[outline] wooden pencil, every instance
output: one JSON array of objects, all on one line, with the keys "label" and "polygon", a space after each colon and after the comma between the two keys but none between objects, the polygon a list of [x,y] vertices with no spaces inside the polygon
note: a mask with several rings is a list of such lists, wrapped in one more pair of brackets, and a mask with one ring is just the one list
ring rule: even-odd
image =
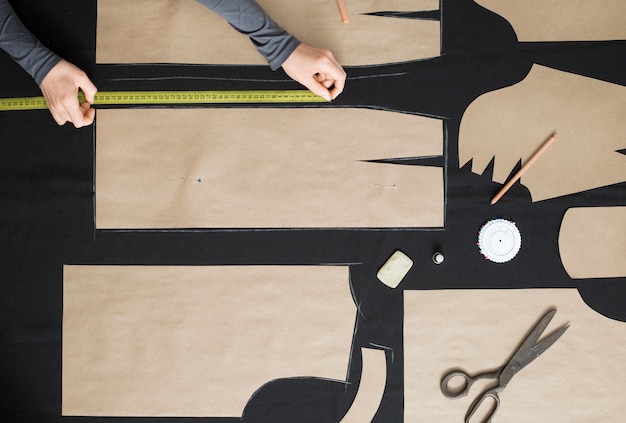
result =
[{"label": "wooden pencil", "polygon": [[347,11],[344,0],[337,0],[337,2],[342,20],[344,24],[349,22],[349,19]]},{"label": "wooden pencil", "polygon": [[491,205],[494,205],[511,187],[528,169],[548,148],[557,138],[556,132],[534,153],[531,157],[520,169],[496,195],[495,195],[491,201]]}]

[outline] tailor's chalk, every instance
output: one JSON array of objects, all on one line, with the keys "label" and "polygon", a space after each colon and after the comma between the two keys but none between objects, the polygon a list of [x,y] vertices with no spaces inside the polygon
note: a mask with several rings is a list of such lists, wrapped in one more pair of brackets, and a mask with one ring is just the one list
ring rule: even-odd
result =
[{"label": "tailor's chalk", "polygon": [[396,288],[400,283],[412,267],[413,262],[407,255],[397,249],[386,262],[381,267],[377,273],[377,278],[384,284],[392,288]]}]

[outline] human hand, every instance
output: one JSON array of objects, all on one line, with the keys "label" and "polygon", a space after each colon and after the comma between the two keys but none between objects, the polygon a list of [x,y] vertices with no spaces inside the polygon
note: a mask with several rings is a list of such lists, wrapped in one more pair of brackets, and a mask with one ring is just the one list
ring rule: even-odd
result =
[{"label": "human hand", "polygon": [[346,74],[342,67],[335,59],[329,50],[315,48],[301,43],[292,53],[282,65],[283,70],[293,79],[306,87],[314,93],[329,101],[336,98],[344,89]]},{"label": "human hand", "polygon": [[[58,125],[62,125],[69,121],[77,128],[89,125],[93,122],[95,115],[95,110],[89,106],[94,103],[94,97],[97,91],[96,87],[82,70],[65,60],[61,60],[58,64],[54,66],[44,78],[40,86],[51,114]],[[83,92],[87,101],[79,105],[78,96],[79,87]]]}]

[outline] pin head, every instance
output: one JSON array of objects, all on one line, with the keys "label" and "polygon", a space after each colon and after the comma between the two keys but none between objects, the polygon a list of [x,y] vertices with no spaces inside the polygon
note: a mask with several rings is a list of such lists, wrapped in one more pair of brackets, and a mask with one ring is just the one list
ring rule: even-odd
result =
[{"label": "pin head", "polygon": [[433,254],[432,259],[434,263],[438,265],[442,263],[443,263],[444,259],[445,259],[444,255],[440,252],[437,252]]}]

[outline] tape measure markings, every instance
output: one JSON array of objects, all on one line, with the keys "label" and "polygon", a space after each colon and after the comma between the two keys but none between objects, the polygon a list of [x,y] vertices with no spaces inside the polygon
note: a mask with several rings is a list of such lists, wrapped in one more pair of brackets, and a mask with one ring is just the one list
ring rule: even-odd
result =
[{"label": "tape measure markings", "polygon": [[[177,105],[200,104],[239,104],[270,103],[315,103],[326,102],[326,100],[307,90],[247,90],[245,91],[122,91],[98,92],[94,99],[94,105]],[[44,97],[9,98],[0,99],[0,111],[29,110],[47,109],[47,105]],[[80,103],[85,101],[84,94],[80,92],[78,96]]]}]

